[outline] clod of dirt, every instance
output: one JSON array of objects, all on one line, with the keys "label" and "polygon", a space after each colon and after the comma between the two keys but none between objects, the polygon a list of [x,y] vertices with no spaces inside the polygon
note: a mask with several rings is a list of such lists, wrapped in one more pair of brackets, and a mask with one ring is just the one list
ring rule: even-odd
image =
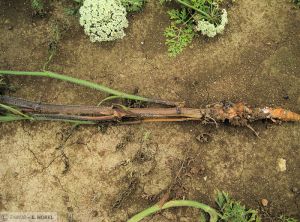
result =
[{"label": "clod of dirt", "polygon": [[67,211],[70,212],[74,212],[74,211],[73,207],[67,207]]},{"label": "clod of dirt", "polygon": [[91,213],[92,217],[97,217],[99,214],[97,210],[93,210]]},{"label": "clod of dirt", "polygon": [[286,159],[280,158],[277,160],[277,168],[279,172],[285,172],[286,170]]},{"label": "clod of dirt", "polygon": [[157,152],[157,145],[156,143],[146,142],[142,142],[141,147],[134,156],[133,161],[138,163],[141,164],[145,162],[153,160]]},{"label": "clod of dirt", "polygon": [[262,206],[266,207],[267,206],[268,206],[269,201],[266,199],[262,199],[261,202]]},{"label": "clod of dirt", "polygon": [[127,145],[131,142],[132,142],[133,137],[132,136],[131,132],[128,132],[130,133],[124,135],[121,139],[121,142],[120,143],[116,145],[116,151],[119,151],[124,150]]},{"label": "clod of dirt", "polygon": [[293,193],[298,194],[299,193],[299,189],[297,187],[293,187],[291,190]]},{"label": "clod of dirt", "polygon": [[196,137],[196,140],[200,142],[201,143],[209,143],[210,142],[212,138],[210,134],[204,133],[200,134]]}]

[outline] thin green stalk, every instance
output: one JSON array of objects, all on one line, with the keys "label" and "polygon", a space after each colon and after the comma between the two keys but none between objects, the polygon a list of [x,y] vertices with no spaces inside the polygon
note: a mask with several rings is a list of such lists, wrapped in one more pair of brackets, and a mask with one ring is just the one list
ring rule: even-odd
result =
[{"label": "thin green stalk", "polygon": [[98,123],[91,121],[82,121],[74,120],[58,119],[54,119],[42,117],[35,117],[37,118],[29,117],[29,118],[22,116],[20,116],[12,114],[8,114],[6,115],[0,116],[0,123],[3,122],[8,122],[24,120],[39,121],[57,121],[69,123],[73,123],[77,126],[78,125],[94,125]]},{"label": "thin green stalk", "polygon": [[207,17],[207,19],[211,19],[211,16],[207,13],[189,4],[181,0],[176,0],[176,1],[185,6],[194,10]]},{"label": "thin green stalk", "polygon": [[8,111],[17,116],[20,116],[26,119],[33,120],[33,118],[25,114],[24,114],[18,110],[14,108],[0,103],[0,107],[7,110]]},{"label": "thin green stalk", "polygon": [[51,54],[50,52],[50,55],[47,60],[43,66],[43,70],[46,70],[53,57],[55,53],[56,52],[52,52]]},{"label": "thin green stalk", "polygon": [[119,96],[110,96],[108,97],[107,97],[101,101],[99,102],[97,106],[103,105],[102,104],[103,102],[115,99],[122,98]]},{"label": "thin green stalk", "polygon": [[216,210],[212,208],[207,205],[194,201],[188,200],[173,200],[175,201],[170,201],[166,203],[160,208],[161,207],[157,204],[149,208],[148,208],[137,214],[128,220],[127,222],[138,222],[145,218],[146,217],[155,213],[161,210],[170,208],[175,207],[192,207],[203,210],[204,211],[209,214],[210,218],[209,222],[217,222],[219,215],[219,214]]},{"label": "thin green stalk", "polygon": [[118,91],[99,84],[94,83],[89,81],[83,80],[68,76],[51,72],[47,71],[41,72],[19,71],[3,70],[0,70],[0,74],[5,75],[15,75],[32,76],[36,76],[47,77],[61,80],[88,87],[94,89],[99,90],[103,92],[117,96],[127,99],[143,101],[147,102],[151,102],[153,100],[143,97],[129,94]]},{"label": "thin green stalk", "polygon": [[28,118],[23,116],[20,116],[12,114],[8,114],[6,115],[0,115],[0,123],[3,122],[19,121],[20,120],[28,120]]}]

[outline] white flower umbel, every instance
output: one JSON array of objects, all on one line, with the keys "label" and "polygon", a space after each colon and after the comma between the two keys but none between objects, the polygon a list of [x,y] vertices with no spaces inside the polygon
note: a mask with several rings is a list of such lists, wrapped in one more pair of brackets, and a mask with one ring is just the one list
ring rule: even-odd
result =
[{"label": "white flower umbel", "polygon": [[125,7],[122,6],[120,0],[85,0],[82,6],[79,11],[80,15],[80,23],[84,28],[85,33],[89,36],[92,42],[100,41],[112,41],[117,39],[121,39],[125,36],[124,29],[128,27],[128,22],[126,18],[127,13]]},{"label": "white flower umbel", "polygon": [[213,37],[217,35],[218,34],[223,32],[225,28],[225,25],[228,23],[227,12],[224,8],[222,11],[221,19],[221,23],[220,24],[216,26],[207,21],[203,20],[197,21],[197,23],[196,28],[195,26],[196,31],[201,31],[201,32],[203,35],[207,35],[209,37]]}]

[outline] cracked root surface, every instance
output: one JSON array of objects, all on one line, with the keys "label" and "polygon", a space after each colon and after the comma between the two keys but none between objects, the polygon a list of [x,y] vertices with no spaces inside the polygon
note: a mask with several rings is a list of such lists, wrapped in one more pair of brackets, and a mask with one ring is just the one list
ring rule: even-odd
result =
[{"label": "cracked root surface", "polygon": [[[96,127],[84,126],[74,130],[71,125],[60,123],[36,123],[25,122],[0,124],[0,211],[57,211],[61,221],[126,221],[130,216],[159,201],[168,190],[171,198],[195,199],[214,206],[214,191],[218,189],[226,191],[249,207],[260,208],[260,199],[269,199],[269,204],[265,210],[273,217],[283,213],[299,219],[300,159],[300,124],[272,125],[268,123],[257,123],[251,126],[261,135],[257,139],[249,129],[229,126],[200,125],[196,123],[168,123],[101,127],[100,131]],[[251,105],[264,106],[268,105],[281,106],[300,113],[300,11],[284,0],[241,0],[229,9],[229,24],[224,34],[214,39],[196,37],[191,46],[175,59],[168,58],[164,44],[163,30],[169,23],[166,13],[167,8],[149,0],[144,11],[129,17],[130,26],[126,31],[127,37],[114,43],[92,44],[79,26],[76,18],[66,16],[63,9],[69,4],[51,0],[48,13],[45,19],[32,18],[29,1],[18,0],[14,1],[2,0],[0,4],[0,69],[40,70],[48,57],[48,45],[53,39],[53,27],[57,24],[63,25],[65,29],[57,46],[57,51],[49,65],[50,70],[101,83],[130,93],[138,91],[140,95],[177,101],[186,101],[188,106],[196,107],[224,100],[247,102]],[[9,94],[32,100],[55,103],[96,104],[104,98],[103,94],[59,81],[39,78],[22,77],[9,79],[17,88],[16,92]],[[191,209],[174,209],[148,218],[144,221],[196,221],[198,211]],[[278,172],[277,163],[280,158],[286,159],[286,171]],[[267,214],[263,214],[264,221],[273,221]]]}]

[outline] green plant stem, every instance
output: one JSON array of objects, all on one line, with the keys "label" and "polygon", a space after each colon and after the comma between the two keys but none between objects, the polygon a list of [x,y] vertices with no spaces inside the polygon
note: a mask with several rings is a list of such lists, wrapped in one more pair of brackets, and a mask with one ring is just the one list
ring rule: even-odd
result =
[{"label": "green plant stem", "polygon": [[175,201],[170,201],[166,203],[160,208],[161,207],[157,204],[149,208],[148,208],[137,214],[128,220],[127,222],[136,222],[140,221],[146,217],[157,212],[161,210],[170,208],[175,207],[192,207],[200,209],[204,211],[209,214],[210,218],[209,222],[217,222],[219,215],[219,214],[216,210],[212,208],[207,205],[194,201],[188,200],[173,200]]},{"label": "green plant stem", "polygon": [[22,120],[29,120],[28,118],[21,116],[10,114],[6,114],[8,115],[0,115],[0,123],[5,122],[19,121]]},{"label": "green plant stem", "polygon": [[179,104],[174,102],[156,99],[151,99],[144,97],[129,94],[109,88],[100,84],[98,84],[88,81],[60,74],[55,73],[48,71],[37,72],[25,71],[0,70],[0,74],[5,75],[29,76],[34,76],[47,77],[69,82],[79,85],[94,89],[125,99],[135,100],[154,103],[167,105],[172,106],[176,106]]},{"label": "green plant stem", "polygon": [[103,105],[102,104],[106,101],[107,101],[120,98],[120,96],[110,96],[106,98],[99,102],[97,106]]},{"label": "green plant stem", "polygon": [[150,99],[143,97],[138,96],[125,93],[112,89],[109,88],[105,86],[91,82],[64,75],[51,72],[47,71],[41,72],[18,71],[2,70],[0,70],[0,74],[7,75],[15,75],[32,76],[36,76],[47,77],[61,80],[84,86],[98,90],[123,98],[135,100],[144,101],[150,101]]},{"label": "green plant stem", "polygon": [[29,116],[24,114],[18,110],[14,108],[0,103],[0,107],[7,110],[8,111],[15,115],[20,116],[21,116],[27,119],[31,119],[31,120],[33,119]]},{"label": "green plant stem", "polygon": [[0,115],[0,123],[6,122],[10,122],[23,120],[38,121],[58,121],[62,122],[71,123],[78,125],[93,125],[97,124],[96,122],[88,121],[69,120],[61,119],[55,119],[43,117],[32,117],[28,118],[26,117],[9,114],[7,115],[3,115],[5,116]]},{"label": "green plant stem", "polygon": [[46,70],[49,64],[52,60],[55,53],[56,52],[51,52],[47,60],[43,66],[43,70]]},{"label": "green plant stem", "polygon": [[176,0],[176,1],[185,6],[194,10],[207,17],[207,19],[211,19],[211,16],[207,13],[189,4],[181,0]]}]

